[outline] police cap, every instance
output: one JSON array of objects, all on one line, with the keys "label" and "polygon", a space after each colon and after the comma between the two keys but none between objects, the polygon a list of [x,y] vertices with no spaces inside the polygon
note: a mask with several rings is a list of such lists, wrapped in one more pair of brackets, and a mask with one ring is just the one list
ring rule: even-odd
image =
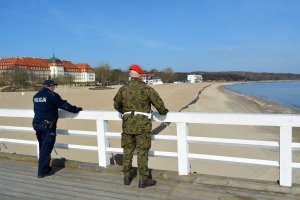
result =
[{"label": "police cap", "polygon": [[43,85],[44,87],[57,86],[58,84],[54,82],[55,81],[48,79],[50,80],[45,80],[43,83]]}]

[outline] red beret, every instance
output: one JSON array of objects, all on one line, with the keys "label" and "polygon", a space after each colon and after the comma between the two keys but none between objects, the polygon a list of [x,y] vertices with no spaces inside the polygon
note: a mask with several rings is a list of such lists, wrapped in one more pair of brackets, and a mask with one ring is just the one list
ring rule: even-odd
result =
[{"label": "red beret", "polygon": [[142,69],[139,65],[135,64],[134,64],[130,66],[130,70],[133,70],[140,74],[144,73],[143,72]]}]

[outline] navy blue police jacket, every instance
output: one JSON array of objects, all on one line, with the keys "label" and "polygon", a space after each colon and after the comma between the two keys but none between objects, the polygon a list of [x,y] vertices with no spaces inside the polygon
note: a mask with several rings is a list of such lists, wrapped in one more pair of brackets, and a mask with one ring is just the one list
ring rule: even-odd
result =
[{"label": "navy blue police jacket", "polygon": [[43,89],[36,94],[35,94],[33,98],[34,110],[35,115],[34,116],[32,124],[36,124],[43,123],[45,119],[46,120],[51,121],[56,121],[58,118],[58,108],[74,113],[78,113],[80,111],[79,108],[70,104],[65,100],[62,99],[59,94],[56,93],[52,91],[47,88],[43,88]]}]

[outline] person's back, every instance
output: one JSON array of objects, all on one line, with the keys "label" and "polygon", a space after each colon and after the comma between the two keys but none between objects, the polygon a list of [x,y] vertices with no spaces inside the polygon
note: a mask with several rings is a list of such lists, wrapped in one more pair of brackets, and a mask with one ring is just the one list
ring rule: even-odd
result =
[{"label": "person's back", "polygon": [[78,107],[70,105],[67,101],[62,99],[59,94],[56,93],[52,90],[47,87],[43,87],[43,89],[36,94],[35,94],[33,98],[34,110],[35,115],[33,120],[33,124],[37,124],[43,122],[44,120],[53,121],[58,119],[58,108],[71,112],[75,113],[79,112]]},{"label": "person's back", "polygon": [[61,99],[61,98],[54,90],[57,84],[50,80],[46,80],[43,84],[43,89],[33,96],[34,112],[35,114],[32,123],[33,127],[36,132],[37,139],[39,143],[39,150],[40,152],[39,156],[38,173],[38,178],[42,178],[46,176],[51,175],[53,169],[49,166],[51,158],[51,153],[54,147],[55,142],[56,138],[56,125],[58,117],[58,108],[71,112],[76,113],[80,112],[82,109],[81,107],[77,107],[70,104],[65,100]]},{"label": "person's back", "polygon": [[150,133],[152,126],[151,119],[152,113],[151,108],[151,104],[156,108],[161,115],[167,114],[168,110],[166,109],[162,100],[156,91],[152,88],[146,85],[141,79],[142,69],[137,65],[131,65],[129,74],[131,78],[129,82],[120,88],[114,99],[114,108],[122,114],[123,121],[122,126],[123,131],[121,141],[121,145],[123,149],[123,161],[124,183],[125,185],[129,185],[133,178],[131,173],[133,153],[134,149],[137,148],[138,158],[137,157],[139,173],[139,187],[143,188],[155,185],[157,182],[149,177],[148,160],[148,154],[151,147],[151,137]]},{"label": "person's back", "polygon": [[150,87],[148,86],[138,78],[133,78],[126,84],[125,84],[121,90],[122,95],[125,100],[123,103],[123,107],[124,111],[132,111],[132,110],[144,112],[149,113],[151,109],[151,99]]},{"label": "person's back", "polygon": [[56,120],[58,117],[58,107],[55,102],[55,96],[56,94],[50,90],[46,88],[44,88],[36,94],[33,98],[34,106],[34,111],[35,115],[34,118],[33,123],[40,123],[44,121],[45,120]]},{"label": "person's back", "polygon": [[[156,91],[152,88],[144,83],[141,79],[132,77],[129,82],[120,88],[119,92],[119,96],[117,95],[115,99],[115,105],[114,105],[117,110],[122,113],[133,112],[133,111],[138,112],[147,113],[151,116],[151,103],[157,109],[160,114],[165,114],[165,107],[163,102]],[[123,118],[124,123],[123,127],[124,129],[123,131],[129,134],[141,134],[145,132],[151,131],[152,125],[151,120],[143,115],[134,115],[134,113],[131,115],[124,115]],[[122,100],[118,100],[118,98],[122,98]],[[122,103],[122,106],[117,104]]]}]

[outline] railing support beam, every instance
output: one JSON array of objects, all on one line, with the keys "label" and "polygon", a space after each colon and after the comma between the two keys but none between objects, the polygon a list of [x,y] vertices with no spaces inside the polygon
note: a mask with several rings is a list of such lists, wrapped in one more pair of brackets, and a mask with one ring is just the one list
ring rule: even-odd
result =
[{"label": "railing support beam", "polygon": [[110,161],[108,153],[107,154],[106,150],[108,146],[108,141],[105,135],[107,131],[108,123],[108,121],[107,120],[103,120],[102,115],[98,116],[97,117],[96,125],[97,127],[97,136],[98,150],[98,154],[99,166],[103,167],[107,167],[110,163]]},{"label": "railing support beam", "polygon": [[177,123],[177,139],[178,157],[178,171],[179,175],[188,175],[190,172],[190,165],[188,157],[189,148],[187,139],[188,133],[188,128],[187,123]]},{"label": "railing support beam", "polygon": [[288,186],[288,187],[292,186],[292,127],[288,126],[281,126],[280,129],[280,181],[279,181],[281,186]]}]

